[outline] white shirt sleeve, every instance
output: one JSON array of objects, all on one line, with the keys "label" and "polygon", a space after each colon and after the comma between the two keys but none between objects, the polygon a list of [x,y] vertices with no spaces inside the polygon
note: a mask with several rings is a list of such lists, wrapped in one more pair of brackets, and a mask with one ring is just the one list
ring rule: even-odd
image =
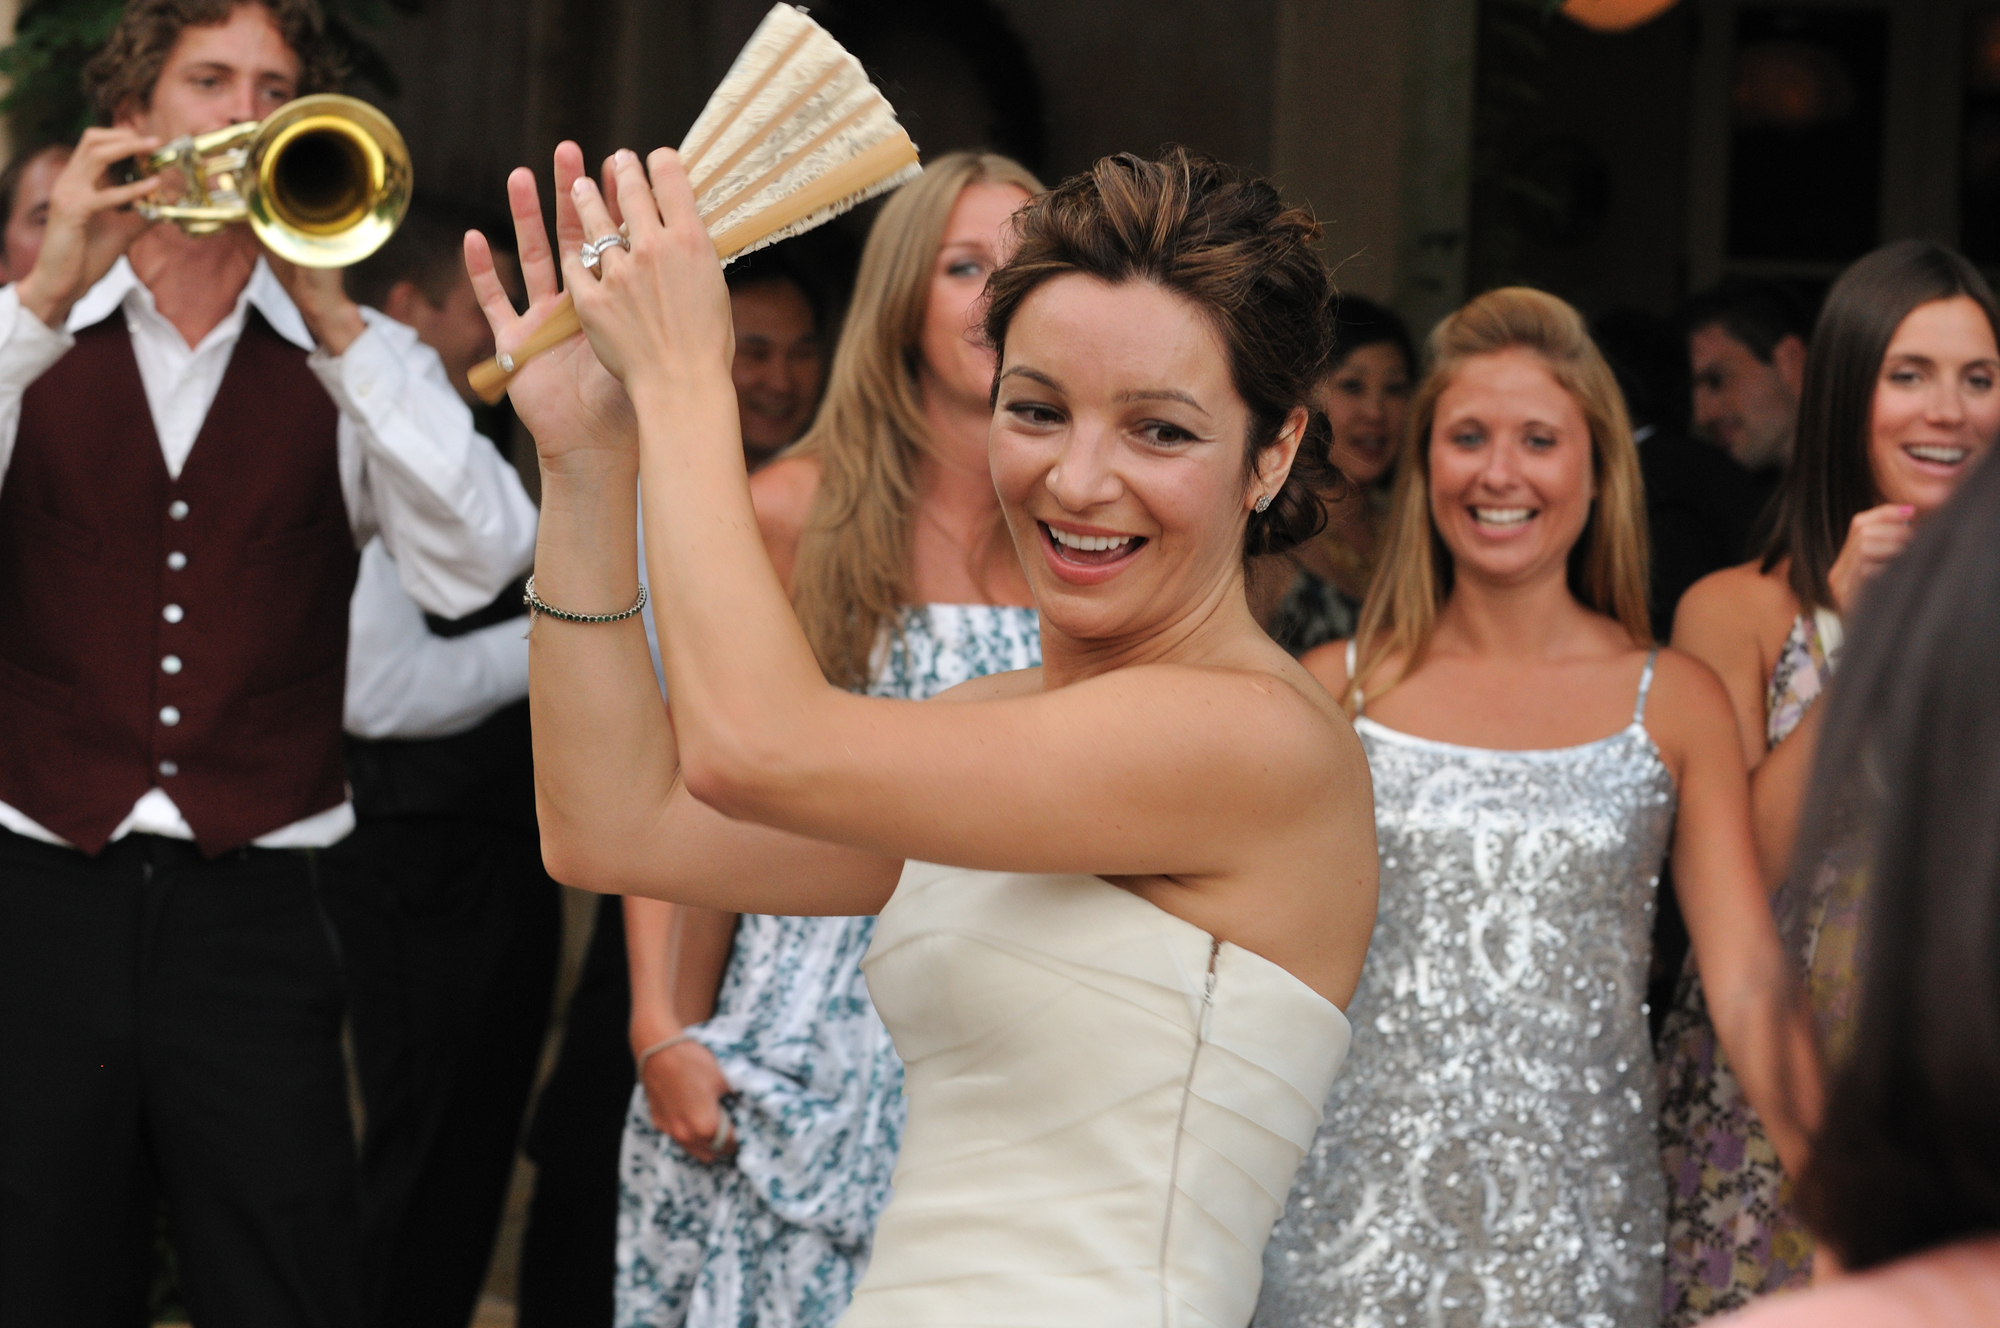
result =
[{"label": "white shirt sleeve", "polygon": [[430,632],[421,610],[399,584],[396,564],[378,538],[364,548],[351,608],[345,710],[345,730],[359,737],[408,739],[441,738],[471,729],[502,708],[526,697],[528,690],[528,648],[525,619],[518,618],[447,639]]},{"label": "white shirt sleeve", "polygon": [[13,284],[0,289],[0,484],[3,484],[16,442],[23,396],[28,387],[51,368],[74,344],[74,337],[67,332],[50,329],[35,315],[21,306]]},{"label": "white shirt sleeve", "polygon": [[317,349],[308,362],[340,410],[342,485],[359,544],[379,534],[391,556],[401,585],[418,604],[443,617],[459,617],[481,608],[532,560],[537,514],[513,468],[474,427],[470,412],[451,386],[440,360],[409,328],[364,307],[367,330],[337,358]]}]

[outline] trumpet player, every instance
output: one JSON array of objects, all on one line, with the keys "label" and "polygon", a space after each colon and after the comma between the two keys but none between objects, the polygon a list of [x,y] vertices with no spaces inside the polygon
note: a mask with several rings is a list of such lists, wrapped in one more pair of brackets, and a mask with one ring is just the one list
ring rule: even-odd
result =
[{"label": "trumpet player", "polygon": [[187,1306],[202,1328],[347,1328],[358,1323],[356,1168],[339,1036],[344,1010],[340,960],[322,903],[320,854],[354,824],[342,771],[341,720],[348,609],[361,544],[379,534],[413,600],[448,618],[480,608],[530,560],[536,519],[524,491],[413,332],[348,300],[337,271],[298,268],[272,255],[240,224],[198,238],[130,210],[159,185],[113,182],[113,164],[187,135],[263,118],[296,95],[326,89],[338,74],[314,0],[132,0],[85,79],[106,127],[87,131],[52,188],[46,237],[32,269],[0,294],[0,1324],[95,1325],[140,1321],[161,1200]]}]

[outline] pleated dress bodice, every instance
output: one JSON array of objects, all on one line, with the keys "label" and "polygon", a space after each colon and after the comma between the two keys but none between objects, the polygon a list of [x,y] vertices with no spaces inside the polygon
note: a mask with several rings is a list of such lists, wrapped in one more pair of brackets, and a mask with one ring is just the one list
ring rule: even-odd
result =
[{"label": "pleated dress bodice", "polygon": [[877,1229],[873,1259],[842,1328],[943,1328],[947,1325],[1242,1328],[1256,1303],[1262,1252],[1350,1041],[1346,1016],[1290,973],[1096,877],[978,872],[911,862],[879,920],[865,969],[871,994],[904,1060],[909,1117],[891,1199]]}]

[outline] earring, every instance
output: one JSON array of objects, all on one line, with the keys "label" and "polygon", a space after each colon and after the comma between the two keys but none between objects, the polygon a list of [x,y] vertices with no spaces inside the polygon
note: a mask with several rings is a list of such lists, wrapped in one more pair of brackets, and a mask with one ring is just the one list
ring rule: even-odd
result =
[{"label": "earring", "polygon": [[1254,511],[1259,514],[1266,512],[1271,505],[1272,499],[1268,493],[1259,497],[1254,506]]}]

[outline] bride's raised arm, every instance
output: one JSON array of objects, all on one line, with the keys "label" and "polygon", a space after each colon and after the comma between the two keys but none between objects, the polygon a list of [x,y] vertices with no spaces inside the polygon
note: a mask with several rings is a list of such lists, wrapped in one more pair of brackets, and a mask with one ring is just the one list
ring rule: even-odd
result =
[{"label": "bride's raised arm", "polygon": [[[1142,279],[1112,285],[1078,273],[1036,290],[1003,362],[994,443],[996,483],[1025,561],[1058,530],[1074,541],[1136,540],[1121,572],[1072,578],[1031,566],[1044,617],[1045,674],[1039,687],[982,684],[966,705],[915,705],[851,696],[826,684],[764,552],[743,470],[729,366],[731,333],[725,285],[675,153],[658,151],[646,171],[633,153],[618,153],[609,176],[630,233],[630,252],[607,251],[594,280],[564,251],[573,296],[598,360],[625,385],[637,414],[652,592],[672,706],[673,737],[646,741],[644,768],[624,774],[657,802],[667,773],[657,754],[677,739],[680,774],[697,799],[731,817],[884,855],[1003,870],[1279,884],[1318,906],[1347,885],[1346,850],[1362,844],[1373,884],[1367,768],[1332,702],[1254,629],[1240,595],[1244,528],[1252,509],[1283,487],[1308,417],[1294,408],[1245,474],[1252,416],[1234,387],[1227,352],[1193,301]],[[562,606],[590,613],[623,608],[635,586],[607,561],[562,585],[587,600]],[[594,686],[599,677],[580,657],[537,655],[538,743],[544,689]],[[605,195],[579,175],[570,189],[584,236],[617,229]],[[634,737],[603,732],[593,796],[610,796]],[[1103,344],[1109,327],[1134,329],[1123,349]]]},{"label": "bride's raised arm", "polygon": [[[538,811],[548,869],[560,880],[586,888],[793,914],[872,912],[891,889],[901,862],[725,818],[689,796],[681,785],[675,732],[659,693],[641,624],[636,615],[612,624],[577,624],[540,616],[531,631],[531,687]],[[523,366],[509,392],[536,443],[544,482],[534,590],[543,602],[579,613],[615,613],[634,604],[639,585],[636,528],[639,459],[637,424],[626,392],[582,340],[573,338]],[[467,264],[502,353],[528,338],[560,299],[557,251],[551,251],[532,173],[523,167],[509,179],[509,197],[530,308],[517,316],[496,276],[488,244],[475,232],[466,237]],[[555,152],[557,243],[569,283],[591,280],[574,258],[585,237],[570,191],[584,173],[581,151],[566,142]]]}]

